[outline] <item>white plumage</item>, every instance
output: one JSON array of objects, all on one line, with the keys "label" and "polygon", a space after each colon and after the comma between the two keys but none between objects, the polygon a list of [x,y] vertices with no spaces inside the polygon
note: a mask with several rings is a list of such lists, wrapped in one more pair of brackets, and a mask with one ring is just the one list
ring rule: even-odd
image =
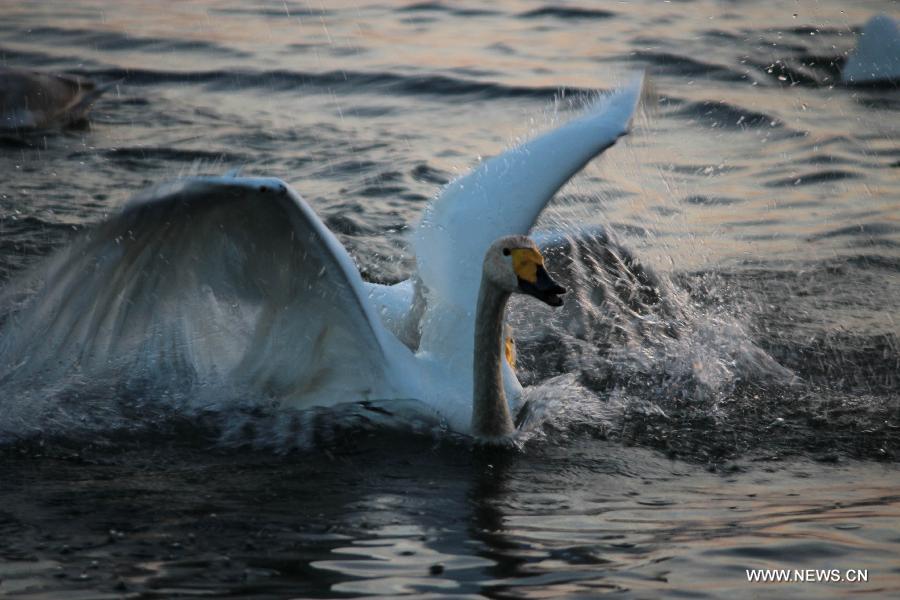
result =
[{"label": "white plumage", "polygon": [[[200,388],[216,383],[262,395],[284,406],[303,408],[366,400],[416,399],[434,408],[455,431],[469,432],[473,406],[473,360],[477,298],[485,253],[498,237],[527,233],[552,195],[585,164],[625,134],[640,94],[640,79],[597,102],[582,117],[492,159],[450,185],[428,209],[412,239],[419,270],[411,280],[391,287],[365,284],[345,249],[297,193],[279,179],[228,177],[187,178],[164,184],[139,195],[120,213],[86,233],[32,276],[30,300],[6,323],[0,343],[0,376],[5,382],[94,377],[113,372],[122,380],[183,382]],[[502,380],[511,404],[516,402],[521,389],[511,368],[501,359]]]}]

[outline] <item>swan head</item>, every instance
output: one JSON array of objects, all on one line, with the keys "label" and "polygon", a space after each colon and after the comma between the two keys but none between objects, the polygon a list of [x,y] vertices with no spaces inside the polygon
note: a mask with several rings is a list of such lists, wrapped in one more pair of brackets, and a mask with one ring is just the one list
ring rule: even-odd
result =
[{"label": "swan head", "polygon": [[483,266],[483,276],[500,289],[510,293],[520,293],[530,295],[554,307],[562,306],[564,300],[559,296],[567,291],[550,277],[544,266],[543,257],[535,243],[528,236],[514,235],[501,238],[494,242],[486,253]]}]

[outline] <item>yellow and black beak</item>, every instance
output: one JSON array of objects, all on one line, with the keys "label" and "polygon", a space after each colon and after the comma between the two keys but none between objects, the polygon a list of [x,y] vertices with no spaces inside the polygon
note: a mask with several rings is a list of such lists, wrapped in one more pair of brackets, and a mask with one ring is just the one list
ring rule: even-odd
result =
[{"label": "yellow and black beak", "polygon": [[513,265],[518,281],[518,286],[520,291],[535,297],[551,306],[557,307],[562,306],[563,300],[559,296],[567,291],[552,279],[544,267],[542,255],[534,248],[520,248],[511,250]]}]

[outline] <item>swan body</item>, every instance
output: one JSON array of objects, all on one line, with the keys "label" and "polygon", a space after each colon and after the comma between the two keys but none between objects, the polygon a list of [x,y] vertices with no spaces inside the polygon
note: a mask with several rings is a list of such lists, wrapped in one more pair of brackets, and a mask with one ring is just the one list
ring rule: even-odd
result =
[{"label": "swan body", "polygon": [[[279,405],[300,408],[373,400],[416,399],[433,408],[451,429],[489,440],[505,438],[512,432],[511,412],[518,408],[522,388],[505,356],[504,316],[507,298],[514,293],[530,294],[555,307],[563,290],[546,274],[539,248],[525,235],[552,194],[588,161],[625,134],[640,93],[639,81],[595,103],[582,117],[480,165],[474,172],[449,185],[427,212],[413,239],[419,268],[410,280],[393,286],[365,284],[347,251],[291,186],[277,179],[230,176],[185,178],[160,185],[133,198],[121,212],[87,232],[19,286],[31,288],[27,300],[4,325],[0,343],[0,379],[3,383],[96,378],[108,372],[135,381],[178,380],[203,391],[212,382],[225,382],[229,388],[261,392]],[[199,393],[197,402],[215,401]]]},{"label": "swan body", "polygon": [[870,19],[861,32],[857,46],[848,57],[841,74],[842,82],[846,84],[865,84],[900,80],[900,28],[897,21],[885,15],[879,15]]},{"label": "swan body", "polygon": [[[278,179],[199,177],[179,180],[154,189],[132,200],[122,213],[102,224],[51,261],[32,305],[15,316],[15,327],[6,329],[0,348],[3,379],[33,380],[55,375],[91,378],[111,369],[140,377],[163,373],[205,383],[221,377],[231,387],[261,390],[286,407],[328,406],[351,401],[412,398],[437,406],[467,390],[442,354],[414,353],[385,327],[366,295],[362,279],[345,249],[297,193]],[[482,409],[465,420],[448,423],[456,430],[478,432],[493,440],[513,431],[502,382],[504,306],[511,293],[528,293],[556,305],[561,288],[547,276],[539,251],[528,238],[507,235],[486,253],[481,306],[476,326],[479,355],[474,358],[475,386]]]},{"label": "swan body", "polygon": [[110,86],[99,86],[87,79],[73,75],[46,73],[16,68],[0,67],[0,130],[19,130],[42,129],[73,124],[85,119],[93,104]]},{"label": "swan body", "polygon": [[[408,280],[392,286],[366,284],[370,298],[382,314],[389,315],[385,325],[410,347],[422,353],[441,356],[450,372],[459,373],[458,382],[469,382],[475,335],[475,311],[480,281],[478,271],[469,267],[479,263],[489,246],[500,236],[527,234],[544,208],[563,185],[588,162],[611,146],[628,131],[643,90],[643,76],[639,75],[621,88],[596,100],[579,116],[561,126],[481,163],[469,173],[448,184],[426,210],[414,232],[412,241],[417,263],[417,272]],[[507,399],[514,412],[521,407],[522,388],[512,368],[503,361],[503,380]],[[446,402],[442,406],[442,412],[452,423],[465,423],[471,411],[470,401]],[[454,398],[471,398],[473,391],[462,383]]]}]

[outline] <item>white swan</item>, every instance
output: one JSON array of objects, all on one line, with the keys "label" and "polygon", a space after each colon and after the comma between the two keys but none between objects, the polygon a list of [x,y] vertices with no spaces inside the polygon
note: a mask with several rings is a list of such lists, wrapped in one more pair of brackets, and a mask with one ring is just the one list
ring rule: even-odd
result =
[{"label": "white swan", "polygon": [[43,73],[19,68],[0,67],[0,130],[27,130],[69,125],[83,120],[97,99],[114,84],[99,86],[87,79],[78,76],[53,73]]},{"label": "white swan", "polygon": [[886,15],[879,15],[871,18],[863,28],[856,47],[847,58],[841,74],[842,82],[846,84],[867,84],[900,80],[900,28],[897,21]]},{"label": "white swan", "polygon": [[[464,384],[472,380],[470,358],[473,352],[476,301],[479,289],[480,272],[471,265],[477,265],[492,242],[503,235],[528,233],[544,208],[558,190],[589,161],[610,147],[627,131],[643,89],[643,76],[639,75],[621,89],[599,99],[578,117],[559,127],[484,162],[468,174],[450,183],[427,208],[412,236],[418,271],[412,278],[394,286],[366,284],[370,298],[389,329],[408,346],[422,353],[438,355],[450,364],[448,370],[459,374],[459,388],[442,403],[441,412],[454,427],[466,423],[471,411],[472,390]],[[512,406],[518,408],[522,389],[514,373],[504,360],[503,371],[506,392]]]},{"label": "white swan", "polygon": [[[0,338],[0,383],[46,381],[69,377],[88,378],[112,372],[137,381],[181,380],[202,387],[213,380],[266,395],[282,405],[302,408],[368,400],[415,398],[435,408],[452,429],[487,439],[502,438],[513,431],[508,404],[521,388],[503,356],[502,328],[505,303],[511,293],[526,293],[558,306],[562,289],[547,275],[539,249],[524,235],[555,191],[589,160],[625,133],[640,93],[640,80],[600,101],[579,119],[484,163],[471,174],[449,185],[420,224],[414,243],[419,267],[415,281],[388,287],[365,284],[347,252],[306,203],[287,184],[275,179],[224,177],[188,178],[165,184],[138,196],[118,215],[97,226],[51,261],[34,282],[29,302],[8,321]],[[418,348],[397,331],[411,321],[422,336]]]}]

